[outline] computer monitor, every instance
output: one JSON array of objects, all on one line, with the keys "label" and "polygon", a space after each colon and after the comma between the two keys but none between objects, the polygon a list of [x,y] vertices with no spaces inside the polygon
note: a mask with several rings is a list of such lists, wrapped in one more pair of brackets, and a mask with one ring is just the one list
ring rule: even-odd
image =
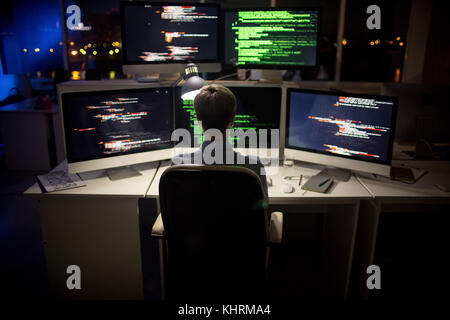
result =
[{"label": "computer monitor", "polygon": [[224,11],[224,28],[225,46],[224,63],[229,64],[237,63],[238,67],[249,69],[253,68],[260,69],[286,69],[316,66],[318,49],[317,44],[320,22],[320,8],[290,8],[286,9],[274,8],[266,8],[264,9],[230,9]]},{"label": "computer monitor", "polygon": [[171,141],[171,135],[173,128],[173,89],[169,87],[159,87],[155,88],[129,89],[102,91],[93,91],[71,92],[61,94],[61,106],[66,155],[70,172],[79,172],[120,167],[170,158],[173,145]]},{"label": "computer monitor", "polygon": [[[278,145],[272,145],[271,134],[270,129],[280,129],[280,120],[282,100],[282,91],[281,87],[272,85],[261,86],[238,84],[226,84],[225,86],[233,92],[236,98],[237,104],[237,115],[236,113],[233,129],[241,129],[245,132],[249,129],[255,129],[259,140],[259,129],[267,129],[266,149],[278,149]],[[175,94],[175,127],[189,130],[192,138],[191,147],[194,148],[200,146],[203,141],[203,132],[196,119],[193,100],[181,99],[181,94]],[[246,137],[245,146],[249,150],[237,150],[243,152],[257,155],[259,150],[250,150],[249,140]],[[235,138],[230,140],[234,147],[238,147],[237,139]],[[264,141],[258,141],[258,146]],[[279,139],[275,144],[279,143]]]},{"label": "computer monitor", "polygon": [[322,164],[329,166],[378,174],[388,176],[391,162],[397,106],[397,99],[392,97],[313,91],[289,88],[287,94],[286,125],[285,156],[287,158]]},{"label": "computer monitor", "polygon": [[217,72],[221,71],[219,41],[219,5],[197,3],[193,4],[169,2],[165,3],[159,2],[127,2],[121,2],[121,25],[123,52],[123,73],[130,74],[173,73],[183,72],[185,65],[189,62],[196,63],[200,72]]}]

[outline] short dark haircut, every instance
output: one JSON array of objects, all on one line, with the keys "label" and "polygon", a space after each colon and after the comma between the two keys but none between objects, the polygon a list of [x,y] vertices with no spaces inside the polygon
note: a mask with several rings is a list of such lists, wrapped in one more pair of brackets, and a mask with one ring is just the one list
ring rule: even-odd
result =
[{"label": "short dark haircut", "polygon": [[202,88],[195,98],[194,101],[194,107],[198,120],[202,122],[202,126],[205,131],[212,128],[217,129],[224,133],[227,128],[227,126],[232,120],[236,113],[236,99],[233,93],[226,87],[219,85],[212,84]]}]

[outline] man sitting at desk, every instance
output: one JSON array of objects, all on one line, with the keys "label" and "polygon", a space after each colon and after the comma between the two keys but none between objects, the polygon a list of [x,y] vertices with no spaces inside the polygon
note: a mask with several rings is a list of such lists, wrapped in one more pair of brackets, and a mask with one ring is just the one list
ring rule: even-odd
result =
[{"label": "man sitting at desk", "polygon": [[258,157],[246,156],[234,151],[232,146],[228,140],[228,130],[232,128],[234,123],[237,108],[236,99],[233,93],[227,87],[212,84],[202,88],[193,101],[197,119],[201,125],[204,132],[204,141],[198,150],[189,154],[183,154],[175,156],[172,160],[172,164],[214,164],[237,165],[252,169],[260,178],[267,196],[267,182],[264,167]]}]

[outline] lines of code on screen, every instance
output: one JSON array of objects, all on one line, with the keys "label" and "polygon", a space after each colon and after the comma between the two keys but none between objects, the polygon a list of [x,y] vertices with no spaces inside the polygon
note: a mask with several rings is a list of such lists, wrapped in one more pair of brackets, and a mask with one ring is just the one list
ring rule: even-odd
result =
[{"label": "lines of code on screen", "polygon": [[321,152],[327,154],[343,156],[363,160],[382,163],[388,161],[389,146],[392,133],[394,102],[387,98],[367,98],[298,92],[291,92],[289,97],[290,101],[288,109],[287,145],[291,147]]},{"label": "lines of code on screen", "polygon": [[148,4],[138,4],[134,5],[131,3],[124,7],[124,33],[126,45],[125,52],[127,61],[132,62],[177,62],[190,60],[195,61],[211,61],[218,60],[218,11],[216,7],[204,6],[160,6]]},{"label": "lines of code on screen", "polygon": [[278,11],[268,10],[266,11],[230,11],[225,13],[225,62],[230,63],[235,59],[238,65],[268,65],[291,66],[316,66],[318,19],[319,14],[317,10],[306,11],[282,10]]},{"label": "lines of code on screen", "polygon": [[63,95],[63,104],[65,133],[68,161],[73,162],[87,160],[111,156],[167,148],[172,146],[170,139],[173,125],[171,108],[172,104],[172,96],[170,88],[160,88],[156,89],[134,90],[108,92],[80,92]]},{"label": "lines of code on screen", "polygon": [[[237,108],[233,129],[241,129],[245,131],[249,129],[254,129],[258,133],[260,129],[279,129],[281,106],[281,89],[273,87],[227,87],[232,91],[236,98]],[[203,141],[203,132],[198,123],[194,108],[193,100],[182,100],[180,94],[176,94],[177,97],[175,107],[175,124],[176,128],[183,128],[189,130],[192,138],[191,145],[197,148]],[[236,146],[238,137],[234,137],[230,142]],[[267,147],[271,147],[271,140],[267,139]],[[247,148],[248,146],[248,141],[244,141]]]}]

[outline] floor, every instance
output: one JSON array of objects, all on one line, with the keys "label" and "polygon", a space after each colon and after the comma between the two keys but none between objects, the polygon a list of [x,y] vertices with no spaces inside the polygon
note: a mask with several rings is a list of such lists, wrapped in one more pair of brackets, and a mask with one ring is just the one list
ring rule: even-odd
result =
[{"label": "floor", "polygon": [[414,213],[394,212],[382,213],[380,217],[378,234],[374,260],[374,264],[378,265],[382,271],[382,290],[376,290],[369,292],[369,299],[376,300],[385,299],[442,299],[450,296],[448,289],[450,285],[448,274],[450,267],[450,261],[448,257],[450,238],[448,231],[450,223],[449,206],[444,206],[438,210],[420,210]]},{"label": "floor", "polygon": [[0,273],[2,281],[2,295],[8,298],[22,298],[45,299],[52,298],[47,283],[47,276],[40,227],[39,216],[37,210],[37,204],[35,200],[23,196],[23,192],[35,182],[35,176],[42,172],[11,172],[0,170],[0,249]]}]

